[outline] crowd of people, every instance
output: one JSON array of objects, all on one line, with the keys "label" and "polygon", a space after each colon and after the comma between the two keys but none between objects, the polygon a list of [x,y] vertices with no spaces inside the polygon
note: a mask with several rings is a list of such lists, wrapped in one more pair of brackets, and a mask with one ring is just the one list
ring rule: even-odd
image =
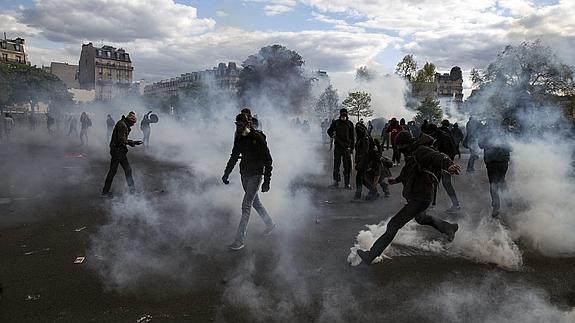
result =
[{"label": "crowd of people", "polygon": [[[341,169],[343,163],[343,188],[353,190],[350,180],[352,169],[352,155],[356,171],[354,200],[361,200],[363,186],[370,191],[364,199],[371,202],[379,197],[378,185],[387,198],[389,194],[389,185],[403,184],[402,195],[408,203],[387,223],[386,231],[375,243],[369,251],[359,251],[358,254],[365,263],[370,263],[385,250],[399,230],[412,219],[423,225],[429,225],[446,235],[448,241],[452,241],[458,228],[457,223],[449,223],[428,215],[426,211],[430,206],[435,205],[438,186],[441,183],[451,201],[452,206],[445,211],[456,214],[461,211],[462,206],[452,182],[452,176],[461,174],[461,167],[455,163],[456,157],[461,158],[461,145],[469,150],[470,154],[466,172],[472,175],[475,171],[475,162],[479,157],[479,149],[483,149],[489,182],[492,202],[492,217],[499,218],[501,206],[500,196],[504,194],[508,207],[512,204],[507,195],[505,179],[509,163],[511,148],[509,143],[510,127],[509,120],[488,120],[483,124],[472,116],[467,123],[465,135],[457,123],[452,124],[447,120],[443,120],[439,126],[424,119],[423,124],[418,124],[414,121],[392,118],[386,123],[381,132],[380,141],[373,137],[371,124],[366,125],[362,119],[354,125],[349,119],[347,110],[341,108],[339,118],[333,121],[325,132],[334,142],[333,182],[332,188],[339,188],[342,180]],[[402,156],[404,157],[404,164],[398,177],[392,177],[390,169],[401,164]],[[391,146],[392,153],[391,160],[381,154]]]}]

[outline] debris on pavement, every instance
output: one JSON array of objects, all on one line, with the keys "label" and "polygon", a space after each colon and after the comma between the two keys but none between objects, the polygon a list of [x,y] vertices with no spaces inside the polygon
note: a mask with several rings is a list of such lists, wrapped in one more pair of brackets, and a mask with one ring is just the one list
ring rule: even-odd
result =
[{"label": "debris on pavement", "polygon": [[45,249],[41,249],[28,252],[24,253],[24,255],[31,255],[39,253],[44,252],[50,251],[50,248],[43,248]]},{"label": "debris on pavement", "polygon": [[85,258],[86,257],[78,257],[74,260],[74,264],[82,264],[84,262]]},{"label": "debris on pavement", "polygon": [[86,226],[83,226],[83,227],[75,229],[75,232],[80,232],[85,229],[86,229]]},{"label": "debris on pavement", "polygon": [[29,301],[36,301],[40,299],[40,294],[36,294],[38,295],[27,295],[26,299],[24,300]]},{"label": "debris on pavement", "polygon": [[152,321],[152,316],[148,314],[136,320],[136,323],[147,323]]}]

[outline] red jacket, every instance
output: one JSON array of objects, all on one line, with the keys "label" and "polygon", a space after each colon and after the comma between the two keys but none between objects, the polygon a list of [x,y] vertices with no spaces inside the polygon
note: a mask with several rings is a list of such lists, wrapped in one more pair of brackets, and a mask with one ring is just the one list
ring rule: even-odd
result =
[{"label": "red jacket", "polygon": [[391,125],[387,128],[386,132],[389,134],[391,134],[391,138],[390,138],[392,145],[395,145],[395,139],[398,133],[404,130],[404,129],[401,125],[397,124],[395,125]]}]

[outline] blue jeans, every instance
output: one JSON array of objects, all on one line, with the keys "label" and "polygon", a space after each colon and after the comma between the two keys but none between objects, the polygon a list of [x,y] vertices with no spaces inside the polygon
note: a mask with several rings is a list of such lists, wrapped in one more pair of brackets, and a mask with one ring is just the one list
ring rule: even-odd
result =
[{"label": "blue jeans", "polygon": [[268,228],[274,225],[273,221],[270,217],[259,199],[258,193],[263,175],[247,176],[242,175],[241,178],[242,184],[245,194],[242,203],[242,217],[237,231],[236,240],[238,242],[244,242],[250,216],[252,206],[258,213]]}]

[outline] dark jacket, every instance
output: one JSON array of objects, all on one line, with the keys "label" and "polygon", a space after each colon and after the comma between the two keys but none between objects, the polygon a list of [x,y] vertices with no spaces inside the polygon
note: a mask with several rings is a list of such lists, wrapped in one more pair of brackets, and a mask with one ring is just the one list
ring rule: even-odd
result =
[{"label": "dark jacket", "polygon": [[508,163],[510,160],[510,153],[512,149],[508,142],[507,134],[503,131],[498,130],[494,130],[481,137],[478,143],[480,148],[484,149],[484,161],[486,164],[491,163],[495,163],[499,162]]},{"label": "dark jacket", "polygon": [[357,170],[362,169],[367,169],[368,167],[370,155],[370,141],[367,133],[365,133],[362,131],[357,131],[357,140],[355,144],[355,166]]},{"label": "dark jacket", "polygon": [[240,170],[240,174],[247,176],[264,175],[264,180],[270,180],[272,172],[272,158],[265,139],[262,133],[252,129],[250,133],[246,136],[236,135],[234,140],[234,144],[231,155],[227,164],[224,174],[228,177],[241,155]]},{"label": "dark jacket", "polygon": [[481,129],[481,125],[478,120],[472,119],[467,122],[466,127],[466,134],[462,144],[464,148],[469,148],[473,149],[476,148],[478,140],[480,135]]},{"label": "dark jacket", "polygon": [[440,152],[446,154],[449,158],[454,159],[457,152],[456,146],[454,141],[448,128],[440,127],[432,134],[435,139],[434,147]]},{"label": "dark jacket", "polygon": [[349,148],[353,149],[354,143],[355,145],[354,127],[353,123],[349,120],[344,121],[337,119],[333,120],[328,130],[327,129],[327,134],[332,138],[334,138],[334,142],[336,147],[343,148]]},{"label": "dark jacket", "polygon": [[434,193],[441,177],[442,171],[446,171],[454,163],[448,156],[430,147],[433,141],[431,137],[423,133],[420,138],[409,147],[409,152],[406,156],[405,165],[402,169],[400,174],[395,181],[403,183],[403,190],[402,195],[407,200],[433,201]]},{"label": "dark jacket", "polygon": [[453,127],[451,130],[451,134],[454,141],[457,146],[463,141],[464,136],[462,131],[461,128],[457,127]]},{"label": "dark jacket", "polygon": [[133,141],[128,139],[128,136],[131,130],[131,128],[123,115],[122,118],[118,121],[114,127],[111,137],[109,147],[110,145],[110,155],[117,156],[126,155],[128,151],[127,145],[133,146]]}]

